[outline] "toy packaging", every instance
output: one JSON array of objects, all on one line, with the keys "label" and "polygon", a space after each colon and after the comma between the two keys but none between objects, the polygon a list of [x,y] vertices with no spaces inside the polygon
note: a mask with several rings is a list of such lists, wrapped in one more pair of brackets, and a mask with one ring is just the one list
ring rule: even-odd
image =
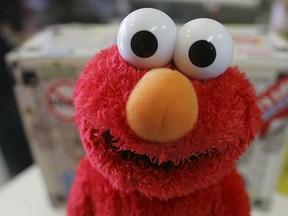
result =
[{"label": "toy packaging", "polygon": [[231,35],[222,24],[210,19],[202,18],[189,21],[178,30],[169,16],[158,10],[150,8],[142,8],[131,13],[121,22],[117,36],[117,45],[113,45],[95,55],[87,64],[76,83],[73,96],[75,109],[75,121],[86,153],[78,166],[76,178],[72,187],[68,203],[68,216],[159,215],[248,216],[250,211],[249,199],[244,187],[244,183],[236,169],[236,162],[245,151],[253,139],[260,123],[260,113],[252,84],[236,66],[230,66],[233,55],[233,41]]}]

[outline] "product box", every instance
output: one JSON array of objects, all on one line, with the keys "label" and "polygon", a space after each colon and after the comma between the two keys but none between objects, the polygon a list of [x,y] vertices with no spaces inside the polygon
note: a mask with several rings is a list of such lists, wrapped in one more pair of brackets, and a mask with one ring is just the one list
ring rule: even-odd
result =
[{"label": "product box", "polygon": [[284,155],[287,142],[288,133],[287,126],[288,120],[287,115],[279,115],[287,105],[288,95],[288,85],[279,80],[288,75],[288,45],[287,41],[275,32],[268,33],[263,26],[255,26],[252,28],[248,26],[234,26],[229,28],[232,34],[234,40],[235,52],[233,64],[238,65],[241,71],[245,71],[248,76],[255,87],[259,106],[262,111],[262,126],[257,137],[247,152],[241,159],[238,164],[238,168],[243,177],[254,208],[268,209],[272,206],[273,200],[273,195],[276,189],[280,173],[284,163]]},{"label": "product box", "polygon": [[14,76],[16,81],[15,90],[19,108],[25,129],[35,160],[40,167],[43,174],[49,195],[54,205],[58,205],[65,201],[74,177],[75,170],[78,160],[82,157],[84,152],[75,127],[72,120],[73,112],[73,103],[71,98],[73,91],[73,84],[88,60],[100,50],[115,42],[117,29],[113,26],[69,24],[52,26],[47,28],[27,41],[22,46],[8,54],[7,61]]}]

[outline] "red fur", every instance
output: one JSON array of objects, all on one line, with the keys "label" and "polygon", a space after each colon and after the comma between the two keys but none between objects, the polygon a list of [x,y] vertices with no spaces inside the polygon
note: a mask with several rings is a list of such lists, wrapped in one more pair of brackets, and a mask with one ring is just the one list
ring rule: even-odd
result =
[{"label": "red fur", "polygon": [[148,199],[137,191],[126,192],[119,190],[115,190],[109,181],[91,167],[88,160],[85,159],[81,161],[78,171],[78,177],[73,188],[70,203],[76,203],[70,205],[68,210],[69,216],[81,216],[98,215],[102,216],[113,215],[150,216],[161,215],[166,216],[181,215],[192,215],[201,216],[214,215],[221,216],[248,215],[250,210],[247,202],[248,198],[243,188],[242,180],[234,169],[229,175],[224,177],[218,184],[208,186],[207,188],[185,196],[172,198],[164,201],[156,197]]},{"label": "red fur", "polygon": [[[112,46],[91,59],[76,84],[74,96],[76,112],[75,118],[87,155],[79,165],[77,177],[69,199],[68,216],[121,215],[242,215],[249,215],[249,202],[241,179],[235,170],[235,162],[246,149],[248,145],[253,138],[259,123],[260,113],[256,103],[253,86],[236,67],[228,68],[220,77],[203,81],[190,79],[198,95],[199,111],[198,120],[193,130],[179,141],[162,144],[157,144],[142,139],[135,135],[126,122],[125,107],[127,99],[136,84],[147,71],[135,69],[123,60],[119,54],[116,46]],[[135,153],[139,159],[129,158],[128,150]],[[176,69],[172,61],[167,67]],[[148,162],[148,156],[152,162]]]}]

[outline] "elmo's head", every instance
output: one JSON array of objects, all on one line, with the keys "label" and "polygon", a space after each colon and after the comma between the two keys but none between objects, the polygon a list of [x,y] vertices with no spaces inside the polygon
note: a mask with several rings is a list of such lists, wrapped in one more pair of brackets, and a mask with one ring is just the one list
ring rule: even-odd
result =
[{"label": "elmo's head", "polygon": [[236,67],[229,67],[233,53],[233,45],[230,33],[219,23],[209,19],[198,19],[190,21],[178,31],[173,21],[164,13],[155,9],[146,8],[132,12],[121,23],[117,38],[117,44],[103,51],[90,60],[75,86],[74,98],[76,111],[76,120],[85,149],[92,166],[112,183],[115,188],[126,191],[138,191],[148,197],[154,196],[163,199],[186,195],[216,183],[235,167],[235,162],[246,149],[249,143],[253,139],[260,117],[252,85]]}]

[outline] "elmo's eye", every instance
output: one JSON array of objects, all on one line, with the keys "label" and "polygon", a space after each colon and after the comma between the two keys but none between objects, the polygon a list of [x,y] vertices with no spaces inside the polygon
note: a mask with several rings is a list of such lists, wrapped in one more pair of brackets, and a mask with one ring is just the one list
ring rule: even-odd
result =
[{"label": "elmo's eye", "polygon": [[150,8],[143,8],[130,13],[121,23],[117,36],[117,44],[119,52],[123,59],[132,65],[139,68],[145,68],[149,69],[163,66],[172,60],[177,34],[177,32],[175,24],[169,16],[159,10]]},{"label": "elmo's eye", "polygon": [[225,72],[225,71],[229,66],[232,60],[233,54],[233,43],[231,35],[223,25],[218,22],[211,19],[202,18],[191,21],[185,24],[179,31],[173,59],[179,70],[190,77],[203,80],[216,77]]}]

